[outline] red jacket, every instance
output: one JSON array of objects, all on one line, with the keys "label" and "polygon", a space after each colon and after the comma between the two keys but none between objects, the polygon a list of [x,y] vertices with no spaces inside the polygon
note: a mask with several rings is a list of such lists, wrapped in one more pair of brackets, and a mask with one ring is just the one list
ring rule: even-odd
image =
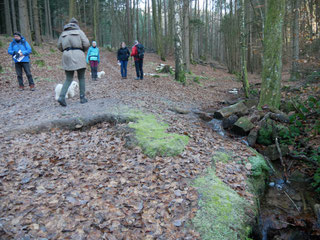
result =
[{"label": "red jacket", "polygon": [[135,61],[141,60],[138,58],[138,52],[137,45],[133,46],[132,49],[131,56],[133,56]]}]

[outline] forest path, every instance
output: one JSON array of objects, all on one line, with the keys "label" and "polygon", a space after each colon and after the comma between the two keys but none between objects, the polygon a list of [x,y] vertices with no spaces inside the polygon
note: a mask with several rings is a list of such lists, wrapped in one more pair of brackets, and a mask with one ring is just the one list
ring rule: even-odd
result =
[{"label": "forest path", "polygon": [[[5,73],[0,75],[0,166],[0,239],[142,239],[200,239],[199,235],[189,226],[197,210],[198,198],[196,190],[192,186],[191,180],[202,173],[212,164],[211,160],[214,153],[221,150],[234,153],[234,161],[227,163],[217,163],[216,168],[217,175],[233,189],[250,199],[246,184],[246,176],[248,172],[239,162],[252,154],[243,143],[224,138],[214,132],[194,114],[178,114],[168,109],[174,107],[186,109],[216,107],[223,101],[231,97],[227,90],[235,87],[239,88],[240,84],[232,79],[232,76],[222,71],[213,71],[210,67],[196,66],[192,70],[195,75],[207,76],[198,84],[189,79],[186,87],[172,80],[172,76],[162,76],[156,79],[147,75],[143,81],[134,81],[134,69],[130,61],[128,80],[121,80],[114,53],[103,51],[100,69],[106,72],[106,76],[96,82],[91,81],[87,71],[87,95],[89,102],[81,105],[78,98],[68,99],[66,108],[61,107],[54,99],[54,86],[64,81],[64,73],[60,66],[61,53],[51,51],[52,46],[46,46],[37,49],[41,55],[32,58],[33,63],[37,60],[45,59],[45,66],[41,67],[33,64],[32,72],[36,82],[36,91],[18,91],[15,74],[4,48],[0,48],[0,59],[4,66]],[[167,131],[187,135],[191,138],[184,152],[176,157],[162,157],[148,158],[139,147],[128,148],[126,135],[122,130],[126,125],[120,124],[113,126],[108,123],[101,123],[83,131],[67,131],[57,129],[34,134],[26,133],[10,136],[4,133],[17,128],[27,128],[44,122],[84,115],[98,114],[116,106],[127,106],[140,109],[145,112],[154,114],[171,125]],[[145,73],[154,73],[155,68],[159,63],[158,57],[147,53],[145,61]],[[173,61],[166,62],[173,66]]]}]

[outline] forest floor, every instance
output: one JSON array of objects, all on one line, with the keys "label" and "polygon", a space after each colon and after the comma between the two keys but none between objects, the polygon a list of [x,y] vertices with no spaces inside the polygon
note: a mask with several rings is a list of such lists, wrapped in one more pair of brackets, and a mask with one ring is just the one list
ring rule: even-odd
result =
[{"label": "forest floor", "polygon": [[[196,215],[198,198],[197,193],[192,186],[192,180],[205,172],[206,168],[210,167],[212,157],[216,151],[223,150],[234,154],[233,161],[226,163],[218,163],[216,167],[217,176],[242,196],[252,202],[252,196],[249,192],[246,180],[250,172],[243,163],[253,154],[244,143],[218,135],[192,111],[211,108],[217,109],[227,102],[239,98],[229,90],[242,87],[235,76],[222,69],[214,69],[209,66],[192,66],[191,70],[194,75],[189,77],[186,86],[174,81],[173,76],[162,74],[157,78],[147,75],[155,72],[156,67],[161,62],[155,54],[147,54],[144,62],[145,80],[134,80],[135,73],[132,61],[128,67],[129,74],[126,80],[121,79],[115,53],[102,50],[99,71],[105,71],[106,75],[97,81],[91,81],[89,71],[86,72],[87,104],[80,104],[78,94],[75,98],[67,99],[67,108],[62,107],[54,100],[54,91],[55,85],[65,80],[64,72],[61,68],[61,53],[57,51],[53,44],[35,48],[39,55],[32,57],[32,72],[36,86],[36,91],[19,91],[13,64],[6,52],[10,39],[1,38],[3,45],[0,49],[0,61],[4,71],[0,77],[0,231],[2,239],[35,239],[200,239],[199,234],[193,230],[191,220]],[[126,124],[113,125],[109,123],[100,123],[85,130],[73,131],[55,129],[38,133],[24,133],[28,128],[54,120],[101,113],[118,106],[124,106],[153,114],[170,125],[168,131],[187,135],[191,138],[184,152],[176,157],[162,157],[148,158],[139,147],[128,149],[126,145],[126,134],[118,130]],[[191,111],[187,114],[179,114],[169,109],[179,108]],[[259,76],[250,76],[250,83],[259,83]],[[39,59],[44,60],[45,66],[39,66],[34,63]],[[196,76],[202,76],[199,83],[192,80]],[[173,58],[164,63],[174,66]]]}]

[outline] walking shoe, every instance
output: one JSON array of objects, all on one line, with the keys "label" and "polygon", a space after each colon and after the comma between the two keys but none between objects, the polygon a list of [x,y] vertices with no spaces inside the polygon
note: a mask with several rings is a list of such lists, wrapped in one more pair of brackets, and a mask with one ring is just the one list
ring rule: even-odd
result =
[{"label": "walking shoe", "polygon": [[31,91],[35,91],[35,86],[34,85],[30,85],[30,89]]},{"label": "walking shoe", "polygon": [[19,91],[23,91],[24,90],[24,86],[19,86]]},{"label": "walking shoe", "polygon": [[58,101],[61,106],[66,107],[67,105],[65,99],[63,99],[59,98]]},{"label": "walking shoe", "polygon": [[80,103],[83,104],[88,102],[88,100],[84,97],[80,97]]},{"label": "walking shoe", "polygon": [[136,77],[135,80],[140,80],[140,78],[138,77]]}]

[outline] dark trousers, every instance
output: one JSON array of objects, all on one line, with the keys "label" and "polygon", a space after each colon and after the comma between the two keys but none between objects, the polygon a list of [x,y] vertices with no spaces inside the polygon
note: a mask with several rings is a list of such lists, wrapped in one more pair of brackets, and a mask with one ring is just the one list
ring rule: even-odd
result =
[{"label": "dark trousers", "polygon": [[29,86],[34,86],[34,82],[32,76],[30,68],[30,63],[28,62],[17,62],[19,63],[15,63],[15,69],[17,74],[18,82],[20,87],[24,87],[23,78],[23,72],[22,70],[23,68],[27,76],[29,84]]},{"label": "dark trousers", "polygon": [[[60,95],[59,99],[65,99],[65,97],[69,87],[71,84],[73,80],[74,72],[76,71],[65,71],[66,75],[66,80],[63,85]],[[77,70],[79,83],[80,97],[80,98],[84,98],[85,96],[85,68]]]},{"label": "dark trousers", "polygon": [[98,65],[98,61],[90,61],[91,70],[91,74],[92,78],[96,78],[95,79],[97,78]]},{"label": "dark trousers", "polygon": [[139,59],[141,60],[136,60],[135,62],[135,66],[136,70],[137,78],[143,79],[143,59]]},{"label": "dark trousers", "polygon": [[127,67],[128,61],[120,61],[121,65],[121,76],[123,77],[127,77]]}]

